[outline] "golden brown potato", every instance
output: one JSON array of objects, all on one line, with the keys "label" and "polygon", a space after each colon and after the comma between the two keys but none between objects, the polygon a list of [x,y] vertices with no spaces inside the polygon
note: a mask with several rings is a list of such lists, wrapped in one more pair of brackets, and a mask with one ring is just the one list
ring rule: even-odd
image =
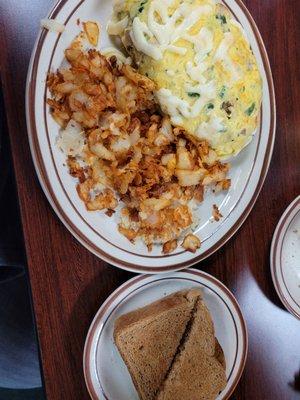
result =
[{"label": "golden brown potato", "polygon": [[85,32],[88,39],[91,44],[96,47],[98,43],[99,37],[99,33],[100,33],[98,24],[95,22],[89,21],[87,22],[83,22],[84,32]]},{"label": "golden brown potato", "polygon": [[[141,75],[129,65],[121,65],[109,61],[96,50],[82,51],[80,41],[84,35],[78,35],[74,42],[64,53],[71,66],[48,75],[47,83],[52,97],[47,100],[53,117],[64,130],[61,134],[67,130],[70,124],[79,126],[79,135],[83,136],[84,142],[79,154],[66,154],[71,175],[78,180],[77,189],[78,194],[89,211],[105,210],[107,216],[112,216],[120,201],[126,206],[121,213],[118,226],[119,232],[132,242],[137,238],[142,238],[149,250],[157,242],[163,243],[162,250],[166,255],[175,250],[180,236],[193,224],[193,217],[189,204],[190,200],[203,201],[204,186],[215,185],[214,190],[227,190],[230,186],[230,181],[226,176],[230,165],[220,163],[206,141],[198,142],[188,136],[182,128],[175,128],[171,125],[169,117],[161,115],[156,103],[153,92],[155,86],[151,80]],[[92,44],[96,45],[99,33],[96,24],[89,21],[84,24],[85,33]],[[186,250],[194,252],[200,247],[200,239],[189,233],[181,244]],[[64,147],[71,152],[71,144]]]}]

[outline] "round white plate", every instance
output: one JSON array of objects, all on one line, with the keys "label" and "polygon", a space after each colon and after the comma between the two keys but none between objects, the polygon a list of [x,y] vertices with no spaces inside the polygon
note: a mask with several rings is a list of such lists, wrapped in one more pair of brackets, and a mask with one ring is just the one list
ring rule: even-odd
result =
[{"label": "round white plate", "polygon": [[226,373],[228,381],[227,386],[217,399],[228,399],[239,381],[244,367],[247,355],[248,341],[246,325],[236,300],[230,291],[217,279],[201,271],[190,269],[165,275],[141,275],[133,278],[118,288],[103,304],[94,318],[88,333],[84,349],[83,364],[85,378],[88,390],[92,399],[121,400],[138,400],[138,396],[126,367],[113,342],[113,332],[114,322],[118,316],[150,303],[174,292],[188,288],[199,287],[203,288],[204,300],[211,313],[215,328],[216,336],[223,349],[226,361]]},{"label": "round white plate", "polygon": [[272,277],[275,288],[282,302],[288,310],[298,318],[300,319],[300,196],[298,196],[288,207],[282,216],[277,226],[273,237],[270,256],[270,261]]},{"label": "round white plate", "polygon": [[[28,74],[26,97],[26,108],[28,132],[32,155],[39,180],[50,203],[64,224],[85,247],[104,260],[119,267],[137,272],[157,273],[178,270],[192,265],[206,258],[222,246],[240,227],[253,207],[264,181],[272,154],[275,132],[275,101],[273,83],[267,55],[259,32],[252,18],[241,0],[224,0],[224,2],[243,26],[256,56],[263,81],[263,100],[260,123],[256,134],[250,145],[232,160],[230,174],[232,185],[228,192],[215,195],[208,193],[199,208],[200,223],[195,233],[200,237],[202,244],[201,249],[194,254],[184,251],[180,246],[173,254],[161,255],[161,246],[156,246],[150,254],[143,243],[132,244],[117,231],[117,216],[109,218],[101,212],[89,212],[79,198],[76,189],[75,179],[71,177],[65,164],[64,156],[54,143],[60,129],[51,116],[45,100],[49,95],[45,82],[47,73],[60,67],[64,57],[64,51],[81,29],[76,23],[78,18],[82,21],[92,20],[101,23],[101,47],[113,46],[112,42],[106,33],[106,25],[112,11],[112,0],[60,0],[48,16],[66,25],[66,29],[62,34],[41,30],[33,52]],[[214,222],[212,215],[212,204],[218,205],[223,217],[219,222]]]}]

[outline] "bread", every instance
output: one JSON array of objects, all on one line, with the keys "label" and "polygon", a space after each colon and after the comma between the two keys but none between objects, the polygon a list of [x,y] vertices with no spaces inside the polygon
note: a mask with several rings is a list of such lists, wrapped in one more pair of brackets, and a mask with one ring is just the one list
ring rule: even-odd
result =
[{"label": "bread", "polygon": [[154,399],[168,372],[192,314],[196,302],[200,295],[200,292],[196,290],[188,290],[175,293],[142,308],[129,313],[118,318],[115,323],[114,336],[115,343],[129,371],[139,396],[143,400],[150,400]]},{"label": "bread", "polygon": [[161,387],[156,400],[214,400],[218,395],[226,386],[225,363],[224,355],[221,347],[214,335],[214,328],[212,320],[208,310],[203,301],[199,299],[196,305],[196,309],[189,324],[185,339],[179,349],[173,363],[168,375]]},{"label": "bread", "polygon": [[142,308],[129,313],[118,318],[115,323],[114,336],[115,342],[132,378],[134,384],[141,400],[214,400],[226,385],[225,362],[223,351],[214,334],[214,326],[208,310],[202,299],[201,291],[196,288],[186,291],[177,292]]}]

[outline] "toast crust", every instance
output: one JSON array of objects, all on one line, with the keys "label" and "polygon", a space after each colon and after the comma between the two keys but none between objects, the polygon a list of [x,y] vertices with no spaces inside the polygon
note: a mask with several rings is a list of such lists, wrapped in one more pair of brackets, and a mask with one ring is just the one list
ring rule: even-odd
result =
[{"label": "toast crust", "polygon": [[170,309],[181,305],[188,302],[193,302],[198,296],[202,296],[201,290],[197,289],[193,289],[191,290],[187,290],[176,292],[154,302],[141,308],[135,310],[121,316],[115,321],[114,332],[114,338],[123,330],[130,327],[132,325],[138,323],[142,320],[150,319],[154,317],[153,316],[161,314]]},{"label": "toast crust", "polygon": [[226,365],[223,351],[219,343],[215,337],[214,326],[208,309],[202,300],[198,299],[195,306],[194,311],[186,331],[184,340],[177,353],[168,375],[161,386],[157,396],[157,400],[214,400],[225,387],[227,382],[225,371]]}]

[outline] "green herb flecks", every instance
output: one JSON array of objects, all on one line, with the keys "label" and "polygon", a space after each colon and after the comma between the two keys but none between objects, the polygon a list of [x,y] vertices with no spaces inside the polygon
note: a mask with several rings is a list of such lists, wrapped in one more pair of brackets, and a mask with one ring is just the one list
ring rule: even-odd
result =
[{"label": "green herb flecks", "polygon": [[200,94],[195,92],[189,92],[188,95],[190,97],[199,98],[200,96]]},{"label": "green herb flecks", "polygon": [[208,103],[206,107],[207,107],[208,110],[210,110],[214,109],[214,104],[212,103]]},{"label": "green herb flecks", "polygon": [[138,7],[138,12],[141,13],[142,13],[142,12],[144,9],[144,7],[148,0],[143,0],[140,4],[139,9]]},{"label": "green herb flecks", "polygon": [[222,25],[225,25],[227,22],[227,20],[225,16],[226,15],[218,14],[216,15],[216,19],[218,19]]},{"label": "green herb flecks", "polygon": [[252,103],[250,107],[246,110],[246,114],[249,116],[251,116],[255,108],[255,103]]},{"label": "green herb flecks", "polygon": [[219,96],[222,100],[224,98],[226,90],[226,86],[222,86],[222,87],[219,93]]}]

